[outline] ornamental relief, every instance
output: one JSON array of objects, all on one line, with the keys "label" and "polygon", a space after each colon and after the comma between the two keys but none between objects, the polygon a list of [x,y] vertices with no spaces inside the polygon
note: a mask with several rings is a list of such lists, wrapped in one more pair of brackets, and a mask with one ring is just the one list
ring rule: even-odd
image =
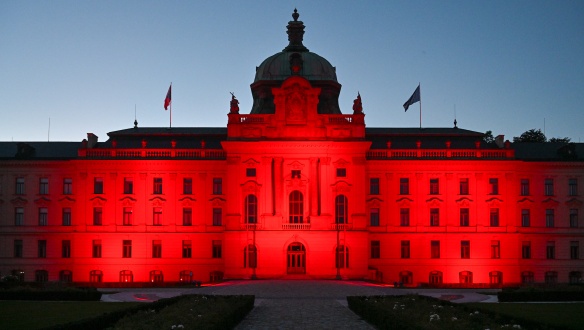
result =
[{"label": "ornamental relief", "polygon": [[216,197],[211,199],[210,200],[210,201],[213,207],[219,207],[221,208],[225,206],[226,202],[226,200],[222,198]]},{"label": "ornamental relief", "polygon": [[181,203],[183,207],[189,207],[193,205],[196,201],[197,200],[189,196],[187,196],[180,199],[179,200]]},{"label": "ornamental relief", "polygon": [[122,205],[122,206],[129,207],[133,206],[136,202],[137,200],[131,197],[127,196],[122,198],[121,197],[120,201]]},{"label": "ornamental relief", "polygon": [[346,193],[351,191],[351,185],[345,181],[339,181],[331,185],[332,189],[333,192],[340,193]]},{"label": "ornamental relief", "polygon": [[160,197],[155,197],[149,200],[151,203],[153,207],[159,207],[163,206],[166,201],[166,200]]},{"label": "ornamental relief", "polygon": [[501,199],[494,197],[485,201],[489,207],[498,207],[504,202]]},{"label": "ornamental relief", "polygon": [[306,96],[303,89],[301,88],[299,84],[293,84],[290,88],[286,89],[285,108],[286,106],[286,117],[287,121],[305,121],[306,117]]},{"label": "ornamental relief", "polygon": [[542,204],[547,207],[556,207],[560,204],[559,203],[558,201],[551,198],[549,198],[542,201]]},{"label": "ornamental relief", "polygon": [[20,197],[19,197],[12,199],[11,202],[14,205],[19,207],[22,206],[26,205],[29,202],[25,199]]},{"label": "ornamental relief", "polygon": [[34,199],[34,203],[40,206],[48,206],[50,204],[51,200],[45,197],[41,197],[35,200]]},{"label": "ornamental relief", "polygon": [[430,208],[431,207],[435,208],[440,207],[443,202],[444,201],[436,197],[434,197],[427,200],[426,201],[426,202]]},{"label": "ornamental relief", "polygon": [[91,202],[94,207],[99,207],[105,205],[105,204],[107,201],[106,199],[100,196],[97,196],[90,199]]},{"label": "ornamental relief", "polygon": [[366,201],[367,208],[380,208],[383,201],[381,199],[377,198],[372,198]]},{"label": "ornamental relief", "polygon": [[260,190],[261,186],[256,181],[252,181],[250,180],[241,185],[242,191],[245,194],[243,195],[252,194],[258,194]]},{"label": "ornamental relief", "polygon": [[460,207],[469,207],[471,202],[474,202],[468,198],[464,197],[461,198],[455,201],[459,206]]},{"label": "ornamental relief", "polygon": [[565,202],[566,205],[573,208],[577,208],[581,207],[583,202],[575,198],[573,198]]}]

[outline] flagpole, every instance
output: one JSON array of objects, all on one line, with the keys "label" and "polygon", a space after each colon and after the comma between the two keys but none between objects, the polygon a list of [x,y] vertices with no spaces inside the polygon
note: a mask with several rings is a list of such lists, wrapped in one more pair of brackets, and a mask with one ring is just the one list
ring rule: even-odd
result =
[{"label": "flagpole", "polygon": [[[169,105],[170,109],[170,128],[172,128],[172,100]],[[172,90],[172,81],[170,87]]]},{"label": "flagpole", "polygon": [[419,91],[419,103],[420,119],[420,130],[422,127],[422,116],[421,105],[422,103],[421,98],[422,100],[421,95],[421,93],[420,82],[418,87]]}]

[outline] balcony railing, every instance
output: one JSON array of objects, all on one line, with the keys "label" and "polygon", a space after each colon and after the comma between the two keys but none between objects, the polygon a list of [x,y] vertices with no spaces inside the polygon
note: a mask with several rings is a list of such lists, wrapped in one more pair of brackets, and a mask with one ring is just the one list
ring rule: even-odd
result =
[{"label": "balcony railing", "polygon": [[83,148],[78,150],[78,156],[84,158],[98,159],[117,158],[165,158],[188,159],[201,159],[226,160],[226,154],[224,150],[220,149],[120,149],[114,148],[100,149],[87,149]]},{"label": "balcony railing", "polygon": [[374,160],[415,158],[436,159],[446,159],[450,158],[463,159],[471,159],[475,158],[490,159],[514,159],[514,150],[510,149],[496,150],[474,149],[374,149],[367,151],[366,156],[368,160]]},{"label": "balcony railing", "polygon": [[285,230],[309,230],[310,228],[310,224],[308,223],[286,223],[282,224],[282,229]]}]

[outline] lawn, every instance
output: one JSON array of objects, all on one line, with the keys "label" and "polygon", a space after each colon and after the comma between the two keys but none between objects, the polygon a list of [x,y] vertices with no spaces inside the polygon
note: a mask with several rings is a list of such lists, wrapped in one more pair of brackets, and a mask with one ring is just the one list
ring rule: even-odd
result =
[{"label": "lawn", "polygon": [[492,311],[500,314],[513,316],[531,320],[552,325],[552,326],[565,327],[572,329],[584,329],[584,303],[470,303],[464,305],[475,308]]},{"label": "lawn", "polygon": [[65,301],[61,302],[45,301],[0,301],[0,329],[39,329],[47,327],[100,315],[111,311],[128,308],[143,303],[125,302],[105,302],[95,301],[83,302]]}]

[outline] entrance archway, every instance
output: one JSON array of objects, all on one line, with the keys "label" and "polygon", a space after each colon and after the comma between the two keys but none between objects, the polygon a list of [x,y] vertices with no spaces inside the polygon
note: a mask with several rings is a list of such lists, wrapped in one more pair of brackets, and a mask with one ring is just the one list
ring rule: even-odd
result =
[{"label": "entrance archway", "polygon": [[287,251],[287,274],[306,274],[306,252],[305,248],[303,244],[298,242],[294,242],[289,245]]}]

